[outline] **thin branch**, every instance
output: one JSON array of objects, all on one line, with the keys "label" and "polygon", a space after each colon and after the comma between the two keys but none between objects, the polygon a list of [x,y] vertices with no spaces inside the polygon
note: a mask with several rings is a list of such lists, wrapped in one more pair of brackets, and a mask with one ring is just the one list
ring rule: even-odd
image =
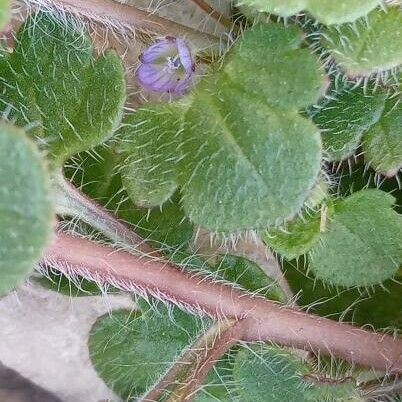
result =
[{"label": "thin branch", "polygon": [[128,226],[117,218],[103,207],[85,195],[60,174],[53,177],[54,181],[56,212],[60,215],[77,217],[101,232],[114,242],[118,242],[129,247],[129,251],[134,251],[139,253],[155,256],[162,256],[147,243]]},{"label": "thin branch", "polygon": [[85,278],[103,283],[110,283],[119,288],[146,296],[152,296],[172,303],[198,314],[207,314],[218,319],[232,318],[237,320],[246,319],[247,323],[242,340],[247,341],[270,341],[277,344],[336,356],[351,362],[357,363],[392,372],[402,372],[402,341],[391,336],[367,331],[350,325],[311,315],[303,312],[233,288],[221,283],[216,283],[204,276],[180,269],[168,262],[158,261],[134,255],[67,234],[57,233],[44,254],[42,264],[50,266],[68,275],[79,275]]},{"label": "thin branch", "polygon": [[246,320],[240,320],[229,325],[222,331],[216,333],[210,345],[208,345],[202,350],[194,368],[192,369],[184,383],[166,402],[180,402],[184,401],[189,402],[193,400],[196,392],[202,385],[206,377],[209,372],[219,359],[224,354],[241,339],[247,322]]},{"label": "thin branch", "polygon": [[203,0],[190,0],[194,3],[201,9],[218,22],[224,26],[229,29],[232,29],[233,25],[233,22],[227,17],[215,9],[206,2]]},{"label": "thin branch", "polygon": [[113,0],[25,0],[30,4],[51,7],[61,10],[93,20],[108,21],[114,21],[119,24],[142,30],[160,35],[169,35],[185,37],[199,50],[209,49],[219,51],[221,42],[219,38],[211,34],[201,32],[191,28],[148,12],[139,9],[131,5],[123,4]]},{"label": "thin branch", "polygon": [[[180,379],[187,378],[193,378],[197,368],[200,362],[205,361],[206,357],[210,355],[211,351],[215,349],[217,339],[224,338],[226,333],[230,333],[230,339],[234,342],[227,348],[230,348],[237,340],[241,339],[242,332],[239,324],[243,321],[225,320],[213,324],[210,329],[196,340],[192,345],[188,347],[166,373],[148,391],[138,402],[146,402],[158,400],[166,389]],[[173,390],[172,395],[169,400],[176,397],[183,388],[182,384],[178,386],[179,392]],[[184,380],[185,385],[189,381]],[[237,330],[233,331],[235,325]],[[226,349],[221,354],[225,353]]]}]

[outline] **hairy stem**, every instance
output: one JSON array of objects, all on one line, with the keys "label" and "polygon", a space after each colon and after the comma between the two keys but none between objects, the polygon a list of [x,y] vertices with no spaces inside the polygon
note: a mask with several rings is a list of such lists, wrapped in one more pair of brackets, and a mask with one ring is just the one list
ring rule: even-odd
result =
[{"label": "hairy stem", "polygon": [[51,266],[68,275],[79,275],[85,278],[103,283],[110,283],[117,287],[143,295],[148,295],[174,303],[180,307],[199,314],[207,314],[218,319],[232,318],[237,320],[245,319],[247,324],[242,337],[243,341],[270,341],[278,344],[336,356],[352,362],[366,365],[391,372],[402,372],[402,340],[386,335],[374,333],[345,324],[308,314],[303,312],[233,288],[221,283],[215,283],[209,278],[180,269],[167,262],[141,257],[81,238],[58,232],[44,254],[42,264]]},{"label": "hairy stem", "polygon": [[[198,368],[214,352],[225,339],[229,338],[228,342],[224,342],[227,348],[221,350],[216,358],[217,359],[241,338],[242,332],[240,326],[243,321],[226,320],[220,321],[212,325],[210,329],[196,340],[192,345],[188,347],[164,375],[149,390],[138,402],[146,402],[158,400],[166,389],[180,379],[180,384],[173,389],[168,400],[170,402],[178,400],[187,400],[182,398],[183,392],[193,379],[197,378],[202,382],[197,373],[200,373]],[[237,327],[235,332],[233,327]],[[218,342],[221,338],[222,342]]]},{"label": "hairy stem", "polygon": [[209,372],[219,359],[225,353],[241,339],[244,329],[247,324],[247,320],[240,320],[233,323],[227,323],[225,328],[214,334],[214,336],[209,339],[210,342],[206,345],[204,344],[195,365],[184,382],[184,383],[167,402],[179,402],[184,401],[188,402],[192,401],[197,391],[202,385],[206,377]]},{"label": "hairy stem", "polygon": [[186,37],[198,50],[209,49],[220,50],[220,39],[216,36],[198,31],[188,27],[139,9],[131,5],[123,4],[113,0],[33,0],[32,3],[46,4],[73,14],[77,14],[93,20],[111,20],[120,24],[160,35],[168,35]]},{"label": "hairy stem", "polygon": [[54,183],[56,203],[56,211],[59,215],[72,216],[82,220],[101,232],[113,241],[121,243],[128,246],[130,251],[134,251],[149,255],[155,256],[159,255],[156,251],[129,227],[118,219],[103,207],[95,202],[80,191],[60,174],[54,177]]},{"label": "hairy stem", "polygon": [[221,13],[208,4],[206,1],[202,0],[190,0],[194,3],[201,9],[217,21],[230,30],[233,26],[233,22],[231,20]]}]

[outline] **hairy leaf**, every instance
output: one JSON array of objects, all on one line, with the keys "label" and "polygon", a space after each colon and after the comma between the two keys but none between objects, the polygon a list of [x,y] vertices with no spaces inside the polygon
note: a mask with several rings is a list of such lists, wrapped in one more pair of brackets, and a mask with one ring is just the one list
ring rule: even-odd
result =
[{"label": "hairy leaf", "polygon": [[287,281],[296,294],[298,292],[298,305],[304,307],[308,308],[310,312],[334,319],[353,323],[362,326],[369,325],[378,330],[386,328],[393,328],[402,330],[402,317],[400,313],[402,310],[402,299],[400,295],[402,291],[402,283],[391,279],[384,282],[382,287],[377,286],[373,289],[364,290],[355,288],[345,289],[341,292],[338,289],[330,287],[324,282],[314,277],[308,277],[302,267],[306,266],[308,270],[308,264],[302,260],[297,264],[283,260],[283,270],[286,276]]},{"label": "hairy leaf", "polygon": [[390,99],[387,103],[386,109],[378,122],[374,125],[364,134],[363,141],[363,149],[366,162],[377,171],[389,177],[397,174],[402,165],[402,97],[396,97],[396,99]]},{"label": "hairy leaf", "polygon": [[328,386],[324,385],[316,385],[308,380],[313,370],[298,357],[287,350],[269,346],[256,346],[241,349],[236,356],[234,364],[233,375],[238,388],[241,401],[266,402],[268,397],[270,402],[310,402],[333,401],[360,400],[352,381],[345,384]]},{"label": "hairy leaf", "polygon": [[154,207],[162,204],[171,197],[177,187],[175,162],[178,157],[176,137],[181,128],[181,122],[180,115],[175,116],[175,109],[168,105],[158,105],[138,110],[124,120],[123,128],[119,131],[120,145],[120,151],[126,156],[121,169],[122,182],[136,205],[146,207]]},{"label": "hairy leaf", "polygon": [[125,97],[125,88],[124,73],[121,61],[114,51],[107,51],[96,60],[93,55],[92,44],[82,29],[67,20],[62,23],[55,20],[47,14],[38,13],[29,17],[17,35],[14,52],[2,63],[0,73],[3,82],[2,97],[3,109],[11,109],[11,115],[17,124],[33,128],[32,133],[39,143],[47,149],[53,165],[61,165],[71,155],[89,149],[110,137],[120,121]]},{"label": "hairy leaf", "polygon": [[213,73],[197,88],[184,112],[184,121],[180,126],[176,110],[162,106],[153,106],[129,117],[123,131],[123,172],[125,186],[133,200],[146,205],[160,203],[169,198],[176,185],[180,185],[184,210],[192,222],[209,229],[227,232],[266,227],[291,218],[301,209],[319,174],[321,157],[321,143],[317,129],[309,120],[298,114],[297,110],[317,101],[322,94],[326,81],[317,59],[306,49],[301,49],[301,33],[296,27],[288,28],[273,24],[265,26],[258,26],[246,33],[228,57],[228,61],[220,71]]},{"label": "hairy leaf", "polygon": [[247,6],[260,12],[265,12],[270,13],[284,17],[288,17],[296,14],[304,10],[308,11],[312,16],[322,23],[327,25],[336,24],[340,24],[354,21],[358,18],[364,16],[381,3],[381,0],[339,0],[335,1],[331,0],[290,0],[286,1],[280,0],[240,0],[237,4]]},{"label": "hairy leaf", "polygon": [[386,94],[378,90],[374,93],[372,89],[366,89],[362,86],[345,85],[341,90],[335,92],[321,105],[319,110],[313,117],[313,121],[321,130],[324,150],[327,152],[327,158],[331,161],[339,161],[347,158],[354,154],[360,143],[361,138],[365,130],[378,121],[384,108]]},{"label": "hairy leaf", "polygon": [[42,252],[50,237],[53,221],[52,208],[49,195],[49,183],[42,159],[39,153],[23,131],[1,122],[0,127],[0,260],[0,295],[10,290],[21,282],[33,268],[40,258]]},{"label": "hairy leaf", "polygon": [[285,258],[289,260],[296,258],[308,252],[320,238],[320,212],[306,212],[303,216],[291,221],[283,228],[272,229],[266,232],[263,237],[264,242],[271,248]]},{"label": "hairy leaf", "polygon": [[186,247],[193,233],[193,225],[186,219],[180,203],[180,195],[177,191],[163,206],[154,208],[143,208],[135,206],[123,188],[119,172],[125,169],[124,165],[120,167],[120,157],[110,148],[100,146],[95,148],[94,155],[84,154],[80,155],[79,164],[80,168],[78,171],[74,166],[66,167],[65,172],[83,192],[113,212],[120,218],[133,226],[138,234],[149,241],[158,249],[168,252],[180,248]]},{"label": "hairy leaf", "polygon": [[89,348],[91,360],[99,374],[114,391],[125,399],[132,398],[143,393],[169,368],[185,347],[190,344],[201,329],[200,320],[195,317],[185,313],[174,307],[170,312],[159,303],[156,307],[149,308],[141,314],[137,312],[131,312],[122,310],[100,317],[92,329],[89,340]]},{"label": "hairy leaf", "polygon": [[391,209],[395,199],[392,195],[373,189],[356,192],[345,199],[335,203],[333,215],[327,219],[326,231],[320,235],[320,242],[316,243],[309,253],[310,261],[310,268],[316,277],[330,284],[349,287],[354,286],[368,286],[380,283],[393,276],[402,262],[402,246],[400,242],[402,235],[402,217]]},{"label": "hairy leaf", "polygon": [[256,264],[245,258],[231,255],[226,255],[219,258],[215,266],[210,269],[222,279],[239,285],[245,289],[253,293],[257,293],[262,295],[269,299],[284,302],[288,301],[287,300],[286,296],[274,280],[270,279],[264,271]]},{"label": "hairy leaf", "polygon": [[346,73],[350,76],[365,76],[393,68],[402,64],[402,10],[398,7],[391,7],[386,10],[376,9],[367,16],[358,20],[353,24],[344,24],[340,26],[326,28],[322,33],[322,45],[329,50],[330,54]]}]

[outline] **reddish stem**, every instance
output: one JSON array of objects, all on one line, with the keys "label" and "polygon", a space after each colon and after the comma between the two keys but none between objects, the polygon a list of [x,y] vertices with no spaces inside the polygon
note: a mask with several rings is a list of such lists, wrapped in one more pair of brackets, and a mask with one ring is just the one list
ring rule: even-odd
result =
[{"label": "reddish stem", "polygon": [[242,340],[247,341],[270,341],[280,345],[294,347],[320,353],[330,354],[352,362],[362,364],[392,372],[402,372],[402,341],[391,336],[371,332],[346,324],[315,316],[230,287],[221,283],[215,283],[209,278],[179,269],[168,262],[159,261],[137,256],[67,234],[58,233],[44,254],[42,263],[49,265],[69,275],[77,274],[89,279],[112,284],[123,289],[156,297],[171,302],[196,313],[205,313],[216,318],[246,319],[247,323]]},{"label": "reddish stem", "polygon": [[231,20],[215,9],[206,2],[203,0],[190,0],[194,3],[201,9],[217,21],[227,28],[230,29],[232,28],[233,24]]},{"label": "reddish stem", "polygon": [[188,27],[139,9],[131,5],[122,4],[113,0],[46,0],[51,4],[58,8],[74,14],[78,14],[91,19],[113,20],[121,24],[126,25],[149,32],[153,32],[162,35],[184,36],[194,44],[194,45],[200,49],[210,48],[211,47],[219,50],[220,44],[220,39],[214,35],[198,31]]},{"label": "reddish stem", "polygon": [[114,241],[119,241],[126,245],[132,247],[135,251],[155,257],[162,257],[161,254],[151,247],[143,238],[138,235],[126,224],[117,218],[105,208],[88,197],[62,176],[58,175],[53,183],[56,191],[56,212],[60,215],[74,216],[89,224],[100,231]]},{"label": "reddish stem", "polygon": [[241,339],[245,328],[247,324],[247,320],[240,320],[232,324],[216,336],[213,340],[212,344],[205,349],[205,345],[202,351],[203,355],[198,361],[184,385],[179,391],[179,397],[167,402],[180,401],[184,401],[189,402],[193,400],[196,392],[202,385],[206,377],[209,372],[219,359],[224,354]]},{"label": "reddish stem", "polygon": [[[190,385],[201,384],[209,370],[213,365],[210,359],[216,360],[223,354],[241,338],[243,321],[224,320],[213,325],[206,333],[201,336],[190,346],[183,353],[159,381],[153,386],[149,390],[138,402],[157,401],[166,389],[178,380],[186,385],[179,385],[175,388],[167,401],[180,400],[186,400]],[[191,394],[196,390],[191,387]]]}]

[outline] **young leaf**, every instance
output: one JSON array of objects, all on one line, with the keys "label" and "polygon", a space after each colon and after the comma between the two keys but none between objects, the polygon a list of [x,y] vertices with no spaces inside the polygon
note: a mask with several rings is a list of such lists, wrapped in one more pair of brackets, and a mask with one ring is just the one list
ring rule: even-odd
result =
[{"label": "young leaf", "polygon": [[7,59],[8,70],[2,66],[3,90],[3,102],[6,108],[11,108],[11,115],[19,125],[37,126],[32,133],[42,145],[46,147],[51,158],[53,166],[62,165],[67,158],[74,154],[88,149],[103,142],[112,135],[120,121],[125,97],[125,88],[124,73],[121,61],[114,51],[107,51],[97,59],[94,58],[91,42],[81,29],[68,20],[61,22],[54,19],[47,13],[38,13],[30,16],[17,35],[14,52]]},{"label": "young leaf", "polygon": [[307,212],[301,217],[299,217],[290,222],[283,228],[277,228],[266,231],[263,237],[264,242],[271,248],[285,258],[291,260],[307,253],[320,238],[320,212]]},{"label": "young leaf", "polygon": [[183,349],[193,341],[201,328],[199,319],[181,311],[175,307],[169,312],[160,302],[156,307],[150,308],[141,314],[122,310],[100,317],[91,330],[89,341],[89,348],[91,360],[99,374],[110,387],[124,399],[130,399],[143,393],[166,371],[179,355]]},{"label": "young leaf", "polygon": [[386,109],[378,122],[374,125],[364,134],[363,141],[363,149],[365,157],[365,161],[377,171],[389,177],[397,174],[402,165],[402,98],[397,96],[397,99],[390,99],[387,103]]},{"label": "young leaf", "polygon": [[4,294],[20,283],[29,273],[33,269],[50,237],[53,221],[52,208],[49,195],[49,180],[41,156],[23,131],[1,122],[0,127],[0,225],[0,272],[1,276],[0,287],[0,295]]},{"label": "young leaf", "polygon": [[[228,61],[221,70],[205,79],[194,93],[191,104],[184,113],[184,122],[180,129],[176,112],[162,110],[159,105],[132,115],[129,119],[132,129],[126,132],[124,138],[129,138],[144,146],[138,151],[127,149],[124,170],[125,185],[132,199],[139,201],[139,179],[143,186],[153,184],[153,188],[145,188],[145,194],[158,195],[151,202],[162,202],[170,196],[177,183],[181,188],[183,207],[188,217],[197,224],[209,229],[227,232],[266,227],[291,218],[300,210],[319,174],[321,158],[321,140],[316,127],[308,120],[300,115],[296,110],[317,101],[322,94],[326,81],[317,58],[306,49],[301,49],[301,32],[294,27],[288,29],[280,25],[257,26],[246,33],[228,57]],[[138,162],[146,160],[154,164],[152,169],[143,169]],[[148,132],[147,127],[159,127],[163,118],[163,130]],[[130,152],[134,152],[134,158],[130,161]],[[151,146],[156,143],[156,152]]]},{"label": "young leaf", "polygon": [[368,286],[380,283],[393,276],[402,262],[402,246],[400,242],[402,235],[402,217],[393,210],[394,197],[387,193],[373,189],[368,189],[357,192],[346,198],[335,203],[334,213],[328,220],[325,233],[321,233],[320,242],[316,243],[309,253],[310,263],[310,268],[316,277],[330,284],[349,287],[356,286]]},{"label": "young leaf", "polygon": [[329,50],[330,54],[345,72],[351,77],[362,76],[366,76],[396,67],[402,64],[402,10],[398,7],[391,7],[386,10],[378,9],[373,11],[366,17],[359,19],[353,24],[345,24],[335,27],[329,27],[323,30],[322,35],[322,45]]},{"label": "young leaf", "polygon": [[327,25],[336,24],[340,24],[354,21],[358,18],[364,16],[381,3],[381,0],[338,0],[335,2],[332,0],[292,0],[288,1],[278,0],[240,0],[238,4],[247,6],[257,10],[257,11],[270,13],[284,17],[289,17],[298,13],[304,10],[308,11],[315,18],[322,23]]},{"label": "young leaf", "polygon": [[339,161],[347,158],[354,154],[360,143],[361,138],[365,130],[367,129],[378,121],[384,108],[386,94],[378,89],[375,93],[370,89],[366,89],[361,86],[354,87],[350,85],[346,85],[341,89],[332,94],[320,107],[319,111],[313,116],[313,121],[321,130],[324,150],[326,151],[329,161]]},{"label": "young leaf", "polygon": [[268,346],[252,346],[240,350],[236,356],[234,364],[233,374],[235,382],[238,386],[238,390],[241,401],[266,402],[269,395],[269,402],[299,402],[344,401],[349,400],[360,401],[356,388],[352,382],[331,386],[314,384],[308,380],[310,374],[312,374],[312,369],[298,357],[290,351],[276,347]]}]

